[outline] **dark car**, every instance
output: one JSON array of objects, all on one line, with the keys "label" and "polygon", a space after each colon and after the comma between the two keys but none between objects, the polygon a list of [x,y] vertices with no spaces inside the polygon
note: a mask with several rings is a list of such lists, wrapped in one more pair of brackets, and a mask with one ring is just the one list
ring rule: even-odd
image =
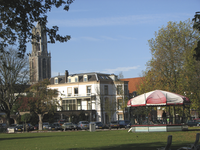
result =
[{"label": "dark car", "polygon": [[95,122],[96,128],[97,129],[105,129],[106,127],[104,126],[106,125],[101,122]]},{"label": "dark car", "polygon": [[130,121],[128,120],[119,120],[119,127],[121,128],[125,128],[125,129],[129,127]]},{"label": "dark car", "polygon": [[119,123],[118,121],[111,121],[109,125],[109,128],[111,129],[114,128],[118,128],[116,129],[120,128]]},{"label": "dark car", "polygon": [[15,132],[20,132],[24,131],[23,125],[20,124],[20,125],[15,126],[14,130],[15,128]]},{"label": "dark car", "polygon": [[34,130],[38,130],[38,125],[37,123],[34,127]]},{"label": "dark car", "polygon": [[61,126],[67,121],[64,119],[59,120],[58,122],[60,125]]},{"label": "dark car", "polygon": [[185,123],[189,126],[200,126],[200,121],[194,120],[189,120]]},{"label": "dark car", "polygon": [[87,121],[79,121],[78,125],[77,123],[78,129],[82,129],[81,130],[83,129],[85,130],[89,129],[89,122]]},{"label": "dark car", "polygon": [[51,130],[62,130],[62,128],[59,123],[53,123],[49,125],[48,129]]}]

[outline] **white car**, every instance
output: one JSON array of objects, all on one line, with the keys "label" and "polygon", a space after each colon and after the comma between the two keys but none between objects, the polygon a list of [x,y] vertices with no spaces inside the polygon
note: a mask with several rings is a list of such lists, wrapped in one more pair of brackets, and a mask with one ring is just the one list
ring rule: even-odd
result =
[{"label": "white car", "polygon": [[42,125],[43,129],[48,129],[49,127],[49,123],[47,122],[43,122],[43,127]]}]

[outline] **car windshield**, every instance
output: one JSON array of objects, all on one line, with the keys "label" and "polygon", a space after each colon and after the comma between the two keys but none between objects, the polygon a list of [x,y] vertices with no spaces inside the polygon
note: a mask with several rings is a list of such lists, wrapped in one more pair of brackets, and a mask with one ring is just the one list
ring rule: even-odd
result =
[{"label": "car windshield", "polygon": [[130,121],[125,121],[125,123],[130,123]]},{"label": "car windshield", "polygon": [[101,125],[103,123],[99,122],[96,122],[97,125]]},{"label": "car windshield", "polygon": [[117,123],[117,121],[113,121],[110,123],[115,124]]}]

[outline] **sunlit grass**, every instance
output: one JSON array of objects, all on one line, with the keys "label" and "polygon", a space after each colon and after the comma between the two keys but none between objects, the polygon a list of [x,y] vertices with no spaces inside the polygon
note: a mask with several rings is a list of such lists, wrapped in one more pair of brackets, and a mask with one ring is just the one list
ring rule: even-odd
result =
[{"label": "sunlit grass", "polygon": [[182,146],[184,146],[188,143],[194,143],[196,137],[196,133],[200,132],[200,131],[193,131],[171,132],[164,132],[142,133],[128,133],[127,130],[111,130],[113,131],[107,130],[109,131],[101,131],[91,132],[87,131],[63,132],[58,132],[36,133],[32,133],[10,134],[0,134],[0,149],[5,150],[19,150],[23,149],[30,150],[60,150],[73,150],[88,149],[92,150],[99,149],[109,149],[122,150],[126,149],[143,150],[154,150],[159,147],[165,146],[167,142],[167,135],[173,135],[172,144],[172,149],[176,149]]}]

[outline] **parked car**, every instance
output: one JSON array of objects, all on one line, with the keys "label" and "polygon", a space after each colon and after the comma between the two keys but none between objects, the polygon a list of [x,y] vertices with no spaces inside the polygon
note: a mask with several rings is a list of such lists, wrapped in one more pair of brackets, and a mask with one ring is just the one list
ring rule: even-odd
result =
[{"label": "parked car", "polygon": [[16,124],[11,124],[7,129],[7,131],[8,133],[13,132],[15,132],[15,127],[18,125]]},{"label": "parked car", "polygon": [[200,126],[200,121],[194,120],[189,120],[185,123],[189,126]]},{"label": "parked car", "polygon": [[51,125],[50,123],[48,129],[51,130],[62,130],[62,126],[61,128],[60,124],[56,123],[52,123]]},{"label": "parked car", "polygon": [[96,126],[96,129],[105,129],[106,128],[105,124],[104,124],[101,122],[95,122]]},{"label": "parked car", "polygon": [[62,130],[62,128],[59,123],[54,123],[55,129],[58,130]]},{"label": "parked car", "polygon": [[73,130],[77,129],[77,126],[71,122],[67,122],[63,124],[62,127],[63,130]]},{"label": "parked car", "polygon": [[34,130],[38,130],[38,125],[37,123],[34,127]]},{"label": "parked car", "polygon": [[64,119],[59,120],[58,122],[60,125],[61,126],[67,121]]},{"label": "parked car", "polygon": [[111,121],[109,125],[110,130],[111,129],[114,128],[118,128],[117,129],[121,126],[119,126],[119,122],[117,121]]},{"label": "parked car", "polygon": [[87,121],[79,121],[78,125],[77,123],[78,129],[84,130],[82,129],[86,130],[89,129],[89,122]]},{"label": "parked car", "polygon": [[125,129],[129,127],[127,126],[131,123],[130,122],[129,120],[119,120],[119,127],[121,128],[125,128]]},{"label": "parked car", "polygon": [[43,129],[48,129],[49,125],[49,123],[47,122],[43,122],[43,127],[42,125]]},{"label": "parked car", "polygon": [[20,124],[14,127],[16,133],[17,132],[22,132],[23,130],[24,129],[22,124]]}]

